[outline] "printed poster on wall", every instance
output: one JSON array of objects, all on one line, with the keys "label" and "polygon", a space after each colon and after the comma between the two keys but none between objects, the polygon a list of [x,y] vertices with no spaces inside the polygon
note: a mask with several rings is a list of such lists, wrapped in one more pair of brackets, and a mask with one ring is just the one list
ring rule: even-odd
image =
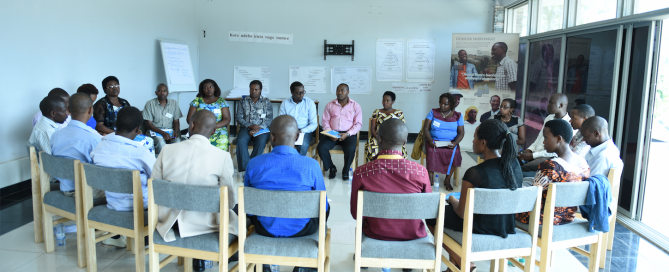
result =
[{"label": "printed poster on wall", "polygon": [[407,41],[406,74],[406,82],[434,82],[435,54],[435,44],[434,40],[411,39]]},{"label": "printed poster on wall", "polygon": [[378,39],[376,46],[376,77],[377,81],[402,81],[404,73],[404,39]]},{"label": "printed poster on wall", "polygon": [[459,104],[455,110],[461,113],[464,118],[465,135],[459,146],[464,151],[472,151],[472,141],[475,130],[482,121],[492,118],[499,112],[501,101],[507,98],[515,99],[515,87],[517,79],[519,38],[519,34],[482,34],[453,34],[451,54],[450,87],[451,93],[461,93],[462,97]]}]

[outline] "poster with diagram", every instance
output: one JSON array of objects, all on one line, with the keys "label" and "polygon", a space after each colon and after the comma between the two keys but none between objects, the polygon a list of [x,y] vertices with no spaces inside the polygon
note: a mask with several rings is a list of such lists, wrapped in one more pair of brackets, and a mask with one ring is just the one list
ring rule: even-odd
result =
[{"label": "poster with diagram", "polygon": [[404,39],[378,39],[376,46],[376,81],[402,81],[404,73]]},{"label": "poster with diagram", "polygon": [[303,67],[305,66],[289,66],[289,86],[294,82],[298,81],[304,85],[305,92],[310,93],[326,93],[326,66]]},{"label": "poster with diagram", "polygon": [[434,40],[409,39],[407,42],[406,74],[406,82],[434,82],[435,52],[435,44]]},{"label": "poster with diagram", "polygon": [[336,66],[332,67],[331,74],[331,92],[336,94],[336,89],[339,84],[344,83],[348,85],[350,94],[371,94],[372,88],[372,67],[350,67],[342,66],[338,67]]},{"label": "poster with diagram", "polygon": [[234,66],[234,80],[233,84],[236,89],[240,88],[244,89],[248,89],[251,81],[256,80],[260,80],[263,86],[262,91],[263,95],[266,95],[270,93],[270,67],[256,67],[238,66]]}]

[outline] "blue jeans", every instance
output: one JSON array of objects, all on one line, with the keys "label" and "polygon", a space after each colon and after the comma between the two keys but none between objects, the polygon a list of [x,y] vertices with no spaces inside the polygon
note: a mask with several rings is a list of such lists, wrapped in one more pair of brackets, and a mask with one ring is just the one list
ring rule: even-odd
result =
[{"label": "blue jeans", "polygon": [[300,155],[304,156],[307,154],[309,147],[309,145],[313,136],[312,133],[305,133],[303,140],[303,145],[299,146],[295,146],[295,147],[300,154]]},{"label": "blue jeans", "polygon": [[[261,134],[256,137],[252,137],[248,135],[248,128],[242,127],[239,131],[237,138],[237,143],[236,150],[237,154],[238,170],[240,172],[245,171],[249,161],[253,158],[259,155],[263,154],[266,144],[269,139],[269,133]],[[250,141],[253,141],[253,150],[250,156],[249,155],[248,149]]]}]

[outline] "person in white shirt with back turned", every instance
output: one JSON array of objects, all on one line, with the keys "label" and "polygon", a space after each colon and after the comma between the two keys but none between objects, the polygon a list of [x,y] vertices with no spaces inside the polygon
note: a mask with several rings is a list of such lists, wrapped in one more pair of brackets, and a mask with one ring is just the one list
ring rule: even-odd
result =
[{"label": "person in white shirt with back turned", "polygon": [[[519,159],[529,161],[521,167],[524,172],[533,172],[538,171],[539,164],[548,159],[556,157],[558,156],[554,153],[547,152],[544,147],[543,140],[544,142],[543,132],[544,128],[542,128],[533,144],[528,147],[524,152],[519,152],[518,157]],[[558,93],[551,96],[547,108],[549,115],[545,118],[544,123],[556,119],[562,119],[570,123],[571,118],[567,112],[568,99],[567,96],[561,93]],[[533,174],[529,176],[534,176],[534,173]]]},{"label": "person in white shirt with back turned", "polygon": [[586,153],[585,158],[589,165],[591,175],[595,175],[599,174],[607,176],[610,169],[615,169],[618,177],[622,174],[624,164],[620,158],[620,152],[609,135],[608,130],[608,123],[603,117],[595,116],[585,120],[581,126],[580,130],[586,143],[591,146],[590,151]]}]

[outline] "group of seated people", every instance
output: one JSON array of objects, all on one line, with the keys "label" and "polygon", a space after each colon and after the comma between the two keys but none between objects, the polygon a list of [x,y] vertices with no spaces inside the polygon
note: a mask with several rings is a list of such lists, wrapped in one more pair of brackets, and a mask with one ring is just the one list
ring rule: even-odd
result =
[{"label": "group of seated people", "polygon": [[[175,101],[167,98],[168,90],[165,84],[158,85],[155,99],[149,100],[142,112],[120,97],[118,79],[109,77],[102,81],[106,96],[94,103],[98,91],[92,84],[84,84],[71,97],[61,89],[54,89],[40,102],[40,111],[29,142],[40,151],[104,167],[140,170],[144,203],[147,207],[147,179],[154,178],[193,185],[228,186],[229,206],[235,207],[238,198],[233,186],[234,166],[228,150],[229,143],[227,127],[231,119],[228,105],[215,81],[208,79],[200,83],[198,95],[191,104],[187,115],[189,139],[180,142],[179,119],[182,115]],[[547,183],[583,181],[591,175],[608,173],[609,168],[622,169],[619,152],[609,135],[607,120],[597,116],[589,105],[578,105],[567,115],[567,97],[556,93],[550,99],[548,109],[549,113],[539,138],[524,153],[517,152],[518,146],[524,144],[524,127],[518,117],[512,116],[517,104],[512,100],[502,100],[500,111],[481,123],[473,135],[473,152],[482,156],[484,162],[469,169],[464,173],[460,199],[450,196],[444,219],[444,227],[462,232],[465,202],[468,188],[512,189],[531,185],[547,188]],[[244,172],[244,185],[267,190],[302,191],[326,189],[321,168],[317,161],[306,156],[312,133],[318,126],[315,102],[305,96],[304,86],[299,81],[290,85],[291,97],[281,104],[278,117],[273,118],[273,108],[268,98],[262,96],[262,82],[253,80],[250,84],[250,95],[241,99],[235,117],[238,125],[237,152],[239,172]],[[428,168],[407,159],[406,147],[408,131],[402,111],[393,108],[395,93],[385,92],[382,101],[383,108],[374,111],[369,140],[365,147],[365,155],[369,162],[356,169],[352,178],[352,191],[362,190],[385,193],[431,193],[432,172],[449,173],[446,181],[450,184],[450,168],[459,166],[462,160],[458,146],[464,135],[462,114],[455,111],[461,96],[446,93],[440,96],[439,107],[429,112],[422,130]],[[336,91],[337,98],[326,105],[322,117],[323,131],[337,131],[339,138],[320,135],[318,153],[331,179],[337,172],[328,150],[340,144],[345,152],[344,178],[348,178],[348,167],[352,164],[362,121],[361,106],[348,97],[349,92],[347,84],[340,84]],[[157,230],[166,241],[175,241],[175,230],[182,237],[189,237],[218,231],[218,223],[214,213],[186,212],[160,207]],[[370,238],[393,241],[413,240],[427,236],[424,221],[364,218],[363,233]],[[318,220],[313,218],[294,219],[253,216],[249,220],[259,235],[282,238],[308,236],[318,231]],[[504,236],[515,233],[515,220],[527,223],[529,214],[485,215],[475,217],[473,233]],[[133,195],[100,191],[95,197],[106,198],[108,208],[119,211],[133,211]],[[564,224],[573,221],[576,207],[556,209],[554,224]],[[144,123],[156,144],[157,157],[138,139]],[[236,235],[243,230],[238,230],[236,207],[229,211],[229,233]],[[56,178],[60,183],[60,190],[67,196],[74,196],[74,181]],[[125,247],[124,237],[116,236],[102,242],[109,245]],[[351,216],[356,217],[357,194],[352,193],[350,201]],[[533,184],[523,184],[524,173],[533,173]],[[193,265],[196,271],[204,271],[204,261],[194,260]],[[461,262],[451,249],[447,248],[451,259],[458,266]],[[269,154],[262,154],[268,140],[273,148]],[[305,140],[300,147],[294,144],[302,133]],[[248,146],[252,139],[254,148],[249,157]],[[309,268],[295,268],[295,271],[316,271]],[[436,220],[425,220],[428,225],[436,225]],[[447,145],[436,145],[441,141],[448,141]],[[522,159],[530,162],[521,166]],[[542,205],[547,195],[544,190]]]}]

